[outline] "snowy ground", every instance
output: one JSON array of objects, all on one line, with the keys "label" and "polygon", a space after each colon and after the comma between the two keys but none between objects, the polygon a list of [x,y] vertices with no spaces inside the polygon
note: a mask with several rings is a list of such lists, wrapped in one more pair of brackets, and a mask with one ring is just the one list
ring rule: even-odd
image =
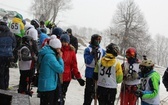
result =
[{"label": "snowy ground", "polygon": [[[71,82],[67,93],[65,105],[81,105],[83,104],[84,94],[84,87],[81,87],[77,81],[76,80],[72,80]],[[16,86],[9,91],[14,92],[18,92],[16,91],[17,89],[16,85],[18,85],[19,81],[19,69],[17,68],[10,68],[10,86]],[[78,64],[79,71],[81,72],[83,78],[85,79],[84,76],[84,72],[85,66],[83,60],[84,62],[83,57],[83,51],[81,50],[80,49],[77,55],[78,63]],[[162,82],[161,80],[160,90],[160,94],[161,104],[159,105],[168,105],[168,99],[168,95],[162,83]],[[31,105],[39,105],[39,98],[37,98],[37,94],[36,92],[37,88],[33,88],[34,93],[32,97],[30,97]],[[156,70],[162,75],[164,73],[165,69],[166,68],[160,67],[157,66],[155,69]],[[120,87],[120,83],[118,86],[118,92],[119,94]],[[117,98],[116,101],[117,103],[118,97],[118,93],[116,97]],[[122,64],[123,61],[124,60],[120,60]],[[167,102],[163,102],[166,101],[167,101]],[[93,101],[92,104],[93,105]]]}]

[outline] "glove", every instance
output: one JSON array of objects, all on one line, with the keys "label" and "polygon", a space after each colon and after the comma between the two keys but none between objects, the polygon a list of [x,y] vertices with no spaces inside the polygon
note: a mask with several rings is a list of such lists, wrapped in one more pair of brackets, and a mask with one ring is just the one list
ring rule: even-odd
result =
[{"label": "glove", "polygon": [[84,86],[85,85],[85,81],[82,79],[77,79],[77,80],[81,86]]},{"label": "glove", "polygon": [[135,93],[136,96],[141,98],[143,95],[143,94],[142,90],[136,90]]},{"label": "glove", "polygon": [[93,48],[91,52],[92,56],[93,55],[97,54],[98,48],[97,46],[97,48]]}]

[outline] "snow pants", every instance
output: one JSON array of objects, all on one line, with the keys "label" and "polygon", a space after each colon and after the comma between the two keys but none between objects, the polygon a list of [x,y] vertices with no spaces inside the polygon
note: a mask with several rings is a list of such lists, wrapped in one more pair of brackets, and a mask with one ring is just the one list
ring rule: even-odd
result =
[{"label": "snow pants", "polygon": [[136,105],[136,104],[138,97],[133,93],[139,88],[135,85],[123,85],[123,83],[121,89],[122,87],[121,91],[120,96],[121,101],[120,99],[120,105]]},{"label": "snow pants", "polygon": [[97,94],[99,105],[114,105],[115,99],[117,93],[117,89],[116,88],[112,89],[114,88],[106,88],[99,86],[98,85]]},{"label": "snow pants", "polygon": [[91,105],[92,101],[94,98],[94,93],[95,93],[94,89],[95,83],[93,79],[91,78],[86,78],[86,82],[84,94],[84,101],[83,105]]},{"label": "snow pants", "polygon": [[55,103],[58,101],[56,99],[56,94],[57,96],[56,91],[57,90],[54,90],[50,91],[40,92],[40,105],[59,105]]}]

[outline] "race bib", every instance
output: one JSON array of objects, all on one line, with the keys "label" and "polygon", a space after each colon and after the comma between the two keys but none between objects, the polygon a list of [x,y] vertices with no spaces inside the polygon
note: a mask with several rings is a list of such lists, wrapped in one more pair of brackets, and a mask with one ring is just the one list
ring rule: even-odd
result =
[{"label": "race bib", "polygon": [[10,26],[10,28],[11,32],[16,34],[20,34],[20,24],[16,23],[12,23]]}]

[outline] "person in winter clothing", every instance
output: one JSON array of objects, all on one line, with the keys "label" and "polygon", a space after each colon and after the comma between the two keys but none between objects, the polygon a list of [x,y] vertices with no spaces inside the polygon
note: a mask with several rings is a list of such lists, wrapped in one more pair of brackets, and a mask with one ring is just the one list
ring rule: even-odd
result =
[{"label": "person in winter clothing", "polygon": [[32,96],[32,92],[30,88],[31,83],[33,75],[34,75],[35,67],[35,58],[37,58],[33,55],[35,55],[33,49],[32,50],[33,42],[33,38],[29,36],[26,36],[22,37],[22,43],[18,50],[19,67],[20,71],[20,77],[19,86],[18,93],[24,94],[28,94],[28,95]]},{"label": "person in winter clothing", "polygon": [[66,34],[62,34],[60,38],[61,42],[62,42],[62,46],[61,51],[63,52],[63,56],[62,56],[64,63],[64,70],[62,80],[63,78],[62,82],[63,80],[62,88],[63,86],[63,96],[66,97],[66,93],[68,89],[68,87],[72,78],[71,79],[71,75],[72,71],[74,75],[81,86],[84,86],[85,85],[85,81],[83,80],[79,71],[78,68],[77,64],[77,60],[74,47],[68,43],[70,43],[70,40],[69,35]]},{"label": "person in winter clothing", "polygon": [[154,62],[152,60],[148,59],[144,60],[140,63],[141,76],[142,75],[141,85],[140,89],[135,92],[135,96],[136,95],[141,98],[141,105],[160,105],[159,93],[160,81],[160,76],[158,72],[154,71]]},{"label": "person in winter clothing", "polygon": [[13,59],[13,50],[16,46],[16,41],[15,36],[11,33],[9,27],[8,29],[7,23],[2,20],[0,20],[0,89],[2,89],[6,90],[8,88],[9,84],[9,67],[11,60],[12,57]]},{"label": "person in winter clothing", "polygon": [[12,20],[10,24],[9,23],[10,30],[13,34],[14,33],[16,40],[17,44],[16,42],[16,46],[13,52],[14,56],[14,63],[16,63],[18,59],[17,53],[17,49],[20,45],[21,43],[21,39],[24,35],[25,33],[24,26],[23,21],[22,23],[23,18],[21,14],[17,14]]},{"label": "person in winter clothing", "polygon": [[120,96],[121,102],[120,100],[120,105],[136,105],[137,99],[138,99],[136,95],[135,96],[134,91],[136,91],[137,90],[139,85],[140,85],[140,78],[139,74],[140,70],[139,67],[139,63],[137,57],[136,49],[132,47],[131,47],[126,50],[126,55],[127,61],[122,64],[122,68],[123,70],[124,76],[121,88]]},{"label": "person in winter clothing", "polygon": [[91,37],[91,41],[89,46],[86,49],[85,47],[84,54],[84,60],[86,67],[85,72],[86,82],[84,96],[84,104],[82,105],[91,105],[92,99],[94,98],[94,94],[95,90],[94,92],[95,83],[93,77],[93,76],[95,65],[99,59],[101,59],[105,54],[105,50],[100,47],[99,45],[101,41],[101,36],[97,34],[93,34]]},{"label": "person in winter clothing", "polygon": [[117,92],[117,84],[122,82],[123,76],[122,68],[120,62],[116,60],[117,55],[118,57],[119,52],[119,48],[116,44],[112,43],[110,43],[106,48],[106,55],[100,60],[98,62],[95,68],[93,77],[97,82],[97,96],[99,103],[99,105],[114,105],[115,99]]},{"label": "person in winter clothing", "polygon": [[64,63],[62,58],[62,54],[61,50],[60,50],[62,46],[60,40],[55,37],[51,37],[51,38],[48,45],[46,45],[40,49],[38,56],[39,57],[38,60],[40,65],[39,72],[38,86],[38,90],[40,93],[40,105],[56,105],[57,100],[56,99],[57,95],[56,91],[58,80],[58,78],[59,74],[63,73],[64,69]]},{"label": "person in winter clothing", "polygon": [[47,33],[47,29],[45,25],[44,21],[40,21],[40,28],[41,32],[46,34]]},{"label": "person in winter clothing", "polygon": [[[70,39],[70,43],[75,49],[76,54],[77,53],[78,47],[78,41],[76,37],[74,35],[73,37],[72,31],[73,30],[69,28],[66,30],[68,35],[69,35]],[[72,78],[75,79],[73,72],[72,74]]]},{"label": "person in winter clothing", "polygon": [[72,31],[73,30],[69,28],[68,27],[67,32],[70,37],[70,44],[75,47],[75,51],[77,54],[78,46],[78,40],[74,35],[73,37]]},{"label": "person in winter clothing", "polygon": [[163,78],[162,76],[162,81],[166,89],[167,92],[168,90],[168,68],[167,68],[164,73]]}]

